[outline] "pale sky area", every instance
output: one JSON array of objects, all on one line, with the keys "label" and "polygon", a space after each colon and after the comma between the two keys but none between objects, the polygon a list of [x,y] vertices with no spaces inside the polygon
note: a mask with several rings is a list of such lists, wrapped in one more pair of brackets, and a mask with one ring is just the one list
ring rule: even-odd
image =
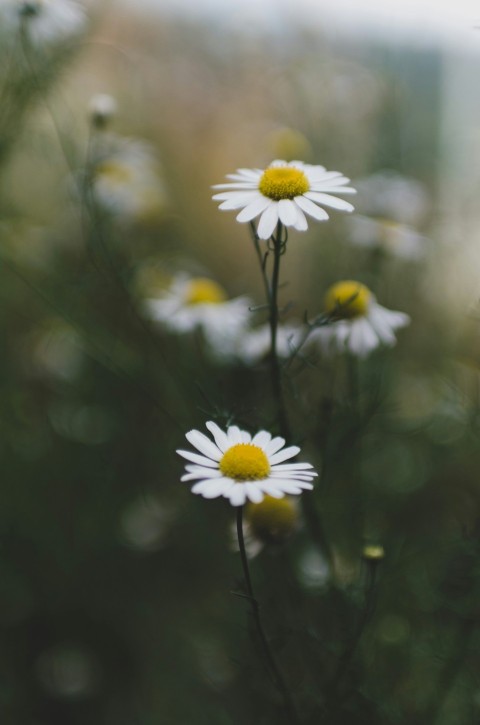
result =
[{"label": "pale sky area", "polygon": [[247,25],[254,31],[256,27],[263,30],[274,29],[286,20],[293,19],[310,24],[314,23],[340,32],[360,34],[369,33],[380,34],[385,38],[398,36],[410,38],[419,43],[441,42],[462,47],[480,47],[480,0],[120,0],[125,4],[138,8],[145,7],[150,12],[154,11],[160,14],[168,12],[193,18],[215,18],[217,22],[236,23]]}]

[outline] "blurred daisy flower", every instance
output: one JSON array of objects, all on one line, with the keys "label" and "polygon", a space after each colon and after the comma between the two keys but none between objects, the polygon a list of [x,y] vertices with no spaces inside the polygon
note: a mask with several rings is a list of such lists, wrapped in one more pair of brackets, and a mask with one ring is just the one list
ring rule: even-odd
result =
[{"label": "blurred daisy flower", "polygon": [[332,316],[331,324],[318,328],[311,333],[310,342],[318,342],[325,351],[347,352],[362,358],[381,345],[392,346],[397,342],[394,331],[409,324],[410,320],[409,316],[404,313],[390,310],[378,304],[374,295],[367,287],[359,282],[349,280],[336,283],[327,292],[325,298],[325,312]]},{"label": "blurred daisy flower", "polygon": [[261,239],[270,239],[280,221],[285,227],[293,227],[299,231],[305,231],[308,227],[305,213],[319,221],[326,221],[330,215],[321,207],[325,206],[351,213],[354,208],[351,204],[340,198],[335,194],[356,194],[355,189],[347,186],[349,180],[339,172],[326,170],[323,166],[316,166],[297,161],[288,162],[276,160],[266,170],[254,169],[238,169],[236,173],[227,175],[231,182],[217,185],[212,188],[224,190],[214,195],[213,200],[221,202],[219,209],[226,210],[241,210],[237,217],[238,222],[249,222],[260,216],[256,235]]},{"label": "blurred daisy flower", "polygon": [[[243,519],[243,530],[246,552],[250,559],[258,555],[265,546],[276,546],[284,544],[299,527],[300,517],[297,502],[293,497],[287,496],[279,499],[266,495],[260,503],[249,502],[245,509],[245,515]],[[232,548],[239,550],[235,523],[231,528]]]},{"label": "blurred daisy flower", "polygon": [[[271,333],[269,324],[265,324],[260,327],[248,330],[238,338],[236,352],[237,357],[243,362],[248,365],[256,364],[267,357],[270,351],[271,339]],[[295,349],[301,338],[302,334],[301,328],[297,325],[290,324],[288,325],[280,325],[277,329],[277,355],[281,358],[288,358]]]},{"label": "blurred daisy flower", "polygon": [[34,46],[42,46],[64,41],[74,35],[81,33],[86,25],[86,17],[84,3],[77,0],[3,0],[0,4],[0,22],[5,30],[11,34],[23,31]]},{"label": "blurred daisy flower", "polygon": [[146,301],[147,314],[153,320],[160,323],[168,330],[175,333],[190,333],[197,329],[201,331],[212,352],[218,357],[229,357],[234,354],[239,339],[247,327],[250,316],[250,300],[246,297],[228,299],[226,291],[214,280],[202,277],[190,277],[184,274],[177,274],[163,295]]},{"label": "blurred daisy flower", "polygon": [[423,185],[419,182],[391,171],[385,170],[359,180],[356,185],[359,194],[357,208],[360,213],[349,220],[350,233],[349,237],[352,244],[359,246],[379,249],[407,260],[415,260],[424,256],[427,250],[428,239],[415,228],[423,224],[427,215],[430,203],[428,195]]},{"label": "blurred daisy flower", "polygon": [[349,239],[352,244],[360,247],[377,249],[405,260],[415,261],[425,256],[428,246],[429,239],[413,228],[403,224],[383,218],[373,218],[357,215],[349,220]]},{"label": "blurred daisy flower", "polygon": [[93,145],[90,174],[92,192],[97,203],[108,212],[122,219],[133,219],[141,221],[162,213],[167,205],[167,196],[164,184],[158,172],[158,165],[153,151],[149,144],[136,139],[122,138],[112,134],[102,134]]},{"label": "blurred daisy flower", "polygon": [[267,431],[261,430],[253,436],[235,426],[230,426],[224,433],[215,422],[209,421],[206,426],[213,436],[213,441],[201,432],[192,429],[186,434],[186,438],[200,453],[182,450],[177,450],[178,454],[187,460],[186,472],[182,477],[182,481],[196,480],[191,492],[207,498],[216,498],[222,496],[228,499],[233,506],[242,506],[248,501],[259,504],[266,495],[276,498],[281,498],[286,494],[299,494],[304,490],[310,490],[314,487],[311,482],[317,475],[310,463],[283,463],[299,454],[300,450],[297,446],[285,447],[285,440],[280,437],[273,438]]}]

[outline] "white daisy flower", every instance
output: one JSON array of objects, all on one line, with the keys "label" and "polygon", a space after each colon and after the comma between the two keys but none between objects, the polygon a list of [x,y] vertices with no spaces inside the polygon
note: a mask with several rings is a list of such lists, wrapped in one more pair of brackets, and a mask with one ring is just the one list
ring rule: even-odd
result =
[{"label": "white daisy flower", "polygon": [[186,471],[181,480],[186,481],[196,480],[191,493],[199,494],[206,498],[214,498],[222,496],[228,499],[233,506],[242,506],[249,500],[254,503],[260,503],[266,495],[276,498],[281,498],[286,494],[299,494],[304,490],[311,490],[313,487],[311,482],[317,475],[310,463],[283,463],[299,454],[300,450],[296,445],[285,448],[285,440],[280,437],[273,438],[267,431],[261,430],[253,436],[235,426],[230,426],[224,433],[215,422],[209,421],[206,426],[213,436],[214,442],[200,431],[192,430],[186,434],[186,438],[201,454],[177,449],[177,453],[187,460]]},{"label": "white daisy flower", "polygon": [[170,286],[162,297],[146,300],[147,315],[170,331],[179,334],[192,332],[197,329],[201,330],[211,350],[217,357],[224,358],[234,355],[239,338],[246,329],[251,315],[250,310],[251,301],[246,297],[228,299],[225,290],[213,280],[201,277],[195,278],[179,273],[173,280]]},{"label": "white daisy flower", "polygon": [[354,355],[362,358],[381,345],[392,346],[396,344],[395,330],[403,327],[409,324],[410,318],[407,314],[390,310],[378,304],[374,295],[365,285],[355,281],[348,280],[336,283],[327,292],[325,299],[325,311],[334,317],[331,324],[318,328],[312,332],[309,339],[310,343],[316,342],[326,351],[349,352]]},{"label": "white daisy flower", "polygon": [[8,33],[12,34],[24,31],[31,42],[38,47],[64,41],[72,36],[80,33],[84,30],[87,20],[83,3],[78,0],[3,0],[0,4],[0,22]]},{"label": "white daisy flower", "polygon": [[222,202],[219,208],[223,210],[241,210],[237,217],[238,222],[249,222],[260,215],[257,231],[259,239],[270,239],[279,221],[286,227],[293,227],[299,231],[305,231],[308,227],[305,213],[319,221],[326,221],[330,215],[321,207],[325,206],[347,212],[353,211],[355,207],[334,194],[356,194],[356,189],[346,186],[350,180],[337,171],[328,171],[322,166],[309,165],[299,161],[288,162],[276,160],[266,170],[254,169],[238,169],[236,174],[226,175],[232,182],[214,186],[213,188],[226,190],[213,196],[214,200]]},{"label": "white daisy flower", "polygon": [[102,134],[93,148],[91,163],[91,178],[92,192],[97,203],[107,211],[122,219],[147,219],[155,213],[161,213],[167,205],[167,196],[164,184],[158,173],[158,164],[153,150],[148,143],[137,139],[122,138],[112,134]]},{"label": "white daisy flower", "polygon": [[[248,365],[254,364],[266,358],[270,352],[271,338],[270,326],[267,323],[257,328],[246,331],[243,335],[238,338],[236,354],[238,358]],[[281,358],[288,358],[296,348],[301,339],[302,331],[300,327],[295,325],[279,325],[277,329],[277,355]]]},{"label": "white daisy flower", "polygon": [[384,218],[374,218],[361,215],[355,215],[349,220],[349,239],[352,244],[360,247],[381,250],[386,253],[394,255],[402,259],[413,261],[421,259],[427,252],[429,240],[413,228],[405,224]]}]

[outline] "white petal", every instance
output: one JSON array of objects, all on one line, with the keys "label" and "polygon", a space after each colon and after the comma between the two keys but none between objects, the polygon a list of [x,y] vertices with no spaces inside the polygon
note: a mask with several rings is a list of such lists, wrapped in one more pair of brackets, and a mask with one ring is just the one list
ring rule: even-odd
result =
[{"label": "white petal", "polygon": [[357,194],[357,190],[352,187],[348,187],[336,186],[332,185],[324,186],[321,184],[314,184],[308,193],[319,192],[325,193],[354,195]]},{"label": "white petal", "polygon": [[265,453],[269,456],[272,455],[281,449],[285,444],[285,439],[281,437],[274,437],[264,448]]},{"label": "white petal", "polygon": [[308,482],[298,482],[288,479],[275,479],[274,484],[277,487],[281,490],[286,493],[299,493],[303,490],[313,490],[313,485]]},{"label": "white petal", "polygon": [[207,429],[211,432],[214,437],[216,445],[217,445],[220,451],[225,452],[229,445],[227,436],[224,431],[222,431],[216,423],[212,421],[208,421],[206,424]]},{"label": "white petal", "polygon": [[239,223],[251,221],[254,218],[260,214],[271,204],[272,204],[272,200],[267,198],[262,195],[256,194],[255,198],[238,214],[236,218]]},{"label": "white petal", "polygon": [[243,190],[248,191],[253,190],[257,188],[257,183],[248,181],[244,181],[242,182],[238,182],[218,184],[211,187],[212,189],[216,189],[233,190],[231,191],[239,190]]},{"label": "white petal", "polygon": [[223,478],[213,481],[202,481],[194,485],[191,490],[193,494],[199,494],[207,498],[214,498],[225,494],[229,490],[231,486],[235,485],[229,478]]},{"label": "white petal", "polygon": [[247,497],[254,503],[259,503],[264,499],[264,495],[260,488],[254,483],[247,482],[244,484]]},{"label": "white petal", "polygon": [[286,226],[294,226],[297,221],[297,216],[295,206],[293,202],[289,199],[283,199],[278,202],[278,215],[281,222]]},{"label": "white petal", "polygon": [[191,430],[186,435],[187,440],[204,455],[214,460],[218,461],[222,458],[222,453],[213,442],[202,433],[195,430]]},{"label": "white petal", "polygon": [[298,231],[306,231],[308,228],[308,223],[304,213],[296,203],[295,206],[297,216],[297,220],[294,226]]},{"label": "white petal", "polygon": [[181,478],[181,482],[182,481],[205,479],[211,479],[220,478],[222,475],[221,471],[215,469],[209,469],[202,467],[198,466],[198,467],[193,466],[192,468],[196,470],[187,471]]},{"label": "white petal", "polygon": [[[272,466],[272,471],[294,471],[294,470],[298,471],[307,469],[311,469],[313,468],[312,464],[299,462],[300,463],[296,463],[284,464]],[[307,475],[314,475],[313,470],[312,472]]]},{"label": "white petal", "polygon": [[347,342],[347,346],[350,351],[360,357],[364,357],[375,348],[379,346],[379,340],[378,336],[366,318],[359,318],[361,319],[354,320],[351,325],[351,331]]},{"label": "white petal", "polygon": [[177,450],[177,454],[188,460],[206,467],[213,468],[218,468],[217,462],[203,456],[194,453],[189,451]]},{"label": "white petal", "polygon": [[252,192],[251,195],[247,196],[243,194],[239,196],[232,197],[228,200],[223,201],[219,206],[219,210],[225,211],[241,209],[242,207],[246,207],[257,197],[257,192]]},{"label": "white petal", "polygon": [[257,484],[262,486],[261,487],[264,493],[274,498],[280,499],[284,497],[284,493],[281,489],[276,487],[275,483],[268,479]]},{"label": "white petal", "polygon": [[246,499],[245,484],[235,483],[224,495],[229,498],[230,502],[233,506],[242,506],[245,502]]},{"label": "white petal", "polygon": [[313,477],[290,471],[285,472],[277,472],[279,473],[272,472],[269,474],[269,478],[272,482],[276,482],[278,480],[285,480],[288,476],[288,479],[299,483],[304,482],[313,483],[316,479]]},{"label": "white petal", "polygon": [[230,426],[227,430],[227,435],[229,443],[229,446],[236,445],[242,443],[242,431],[236,426]]},{"label": "white petal", "polygon": [[328,213],[323,209],[319,207],[315,204],[309,199],[304,196],[295,197],[295,202],[300,208],[311,216],[319,221],[326,221],[329,217]]},{"label": "white petal", "polygon": [[257,230],[257,234],[260,239],[269,239],[275,230],[278,220],[278,204],[275,202],[269,205],[265,211],[261,215]]},{"label": "white petal", "polygon": [[291,446],[283,449],[274,455],[270,457],[269,461],[271,465],[275,465],[276,463],[280,463],[286,460],[295,456],[300,452],[300,448],[296,446]]},{"label": "white petal", "polygon": [[264,448],[270,442],[271,438],[271,434],[267,431],[261,430],[252,438],[252,443],[262,448]]},{"label": "white petal", "polygon": [[347,212],[351,212],[354,211],[354,206],[342,199],[328,194],[316,191],[309,191],[304,195],[308,198],[318,203],[340,210]]}]

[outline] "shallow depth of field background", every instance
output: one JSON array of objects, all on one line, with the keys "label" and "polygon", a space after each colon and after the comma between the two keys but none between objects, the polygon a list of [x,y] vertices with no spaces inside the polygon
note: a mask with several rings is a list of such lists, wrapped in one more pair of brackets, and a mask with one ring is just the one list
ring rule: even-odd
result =
[{"label": "shallow depth of field background", "polygon": [[[275,692],[250,639],[247,606],[230,592],[242,588],[239,557],[231,548],[232,509],[224,502],[191,496],[174,449],[184,446],[184,432],[213,418],[223,425],[230,419],[252,431],[272,422],[267,370],[213,363],[197,341],[168,335],[142,316],[142,297],[179,269],[217,279],[232,297],[247,294],[262,304],[261,279],[247,229],[211,201],[211,186],[239,167],[261,167],[288,154],[341,171],[355,181],[387,168],[422,182],[429,201],[420,230],[428,239],[425,257],[410,262],[353,246],[348,240],[348,219],[334,212],[328,224],[311,223],[307,234],[291,233],[282,270],[282,301],[294,303],[286,319],[319,314],[325,289],[338,279],[357,279],[369,285],[384,306],[409,313],[412,325],[398,333],[398,345],[361,364],[362,401],[369,414],[362,422],[361,446],[341,387],[337,409],[328,412],[329,365],[302,368],[289,389],[292,421],[305,458],[324,471],[316,499],[332,554],[330,571],[303,528],[283,548],[263,551],[251,564],[268,631],[307,722],[317,723],[323,688],[351,637],[361,609],[365,572],[360,553],[365,543],[382,544],[387,555],[379,566],[375,608],[345,679],[345,701],[331,717],[334,723],[466,725],[480,718],[478,626],[480,342],[479,277],[480,36],[473,17],[465,46],[441,40],[426,28],[423,42],[380,32],[358,33],[339,16],[324,26],[284,4],[278,14],[227,12],[222,16],[134,12],[121,2],[102,5],[89,32],[44,89],[37,88],[2,159],[0,209],[0,315],[1,319],[0,448],[3,475],[0,515],[0,712],[2,723],[17,725],[254,725],[280,722]],[[163,206],[132,220],[113,216],[98,240],[92,223],[83,224],[73,181],[84,163],[89,133],[88,101],[98,92],[112,94],[119,104],[110,131],[150,143],[165,193]]]}]

